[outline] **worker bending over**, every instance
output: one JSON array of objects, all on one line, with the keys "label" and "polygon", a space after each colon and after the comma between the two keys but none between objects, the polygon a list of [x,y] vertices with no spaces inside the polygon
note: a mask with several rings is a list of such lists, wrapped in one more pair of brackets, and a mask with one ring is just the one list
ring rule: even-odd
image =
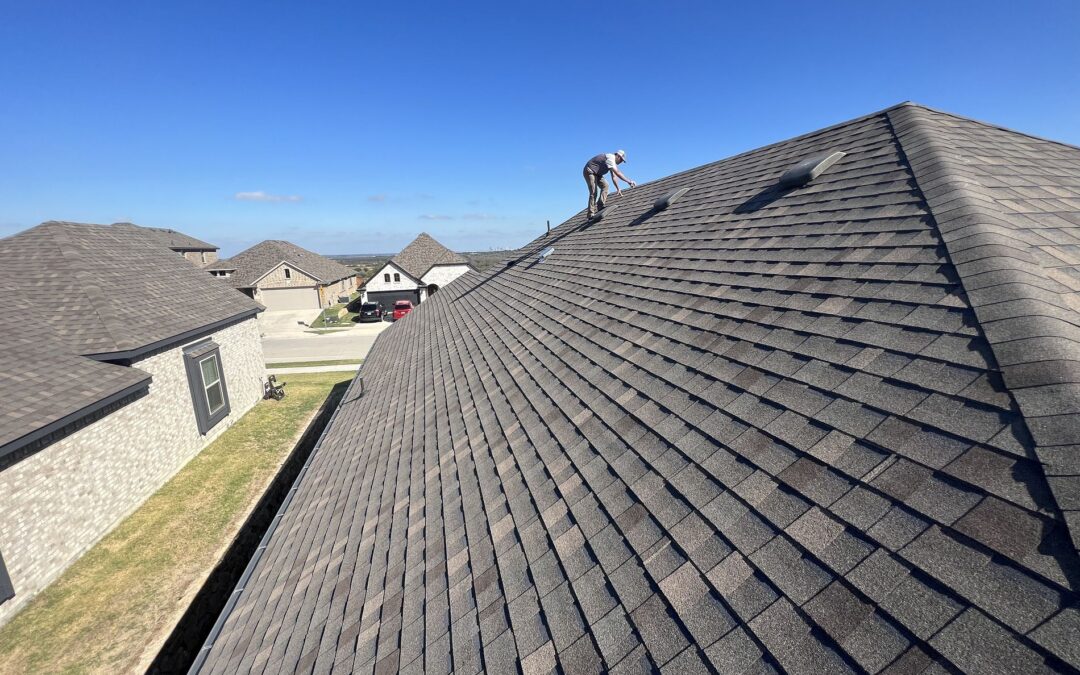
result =
[{"label": "worker bending over", "polygon": [[628,178],[619,170],[618,165],[626,161],[626,152],[620,149],[614,153],[599,154],[588,161],[583,170],[584,178],[589,190],[588,213],[588,218],[594,217],[599,209],[603,209],[608,191],[608,185],[603,176],[610,171],[616,191],[621,195],[621,191],[618,180],[621,179],[631,187],[636,187],[636,183]]}]

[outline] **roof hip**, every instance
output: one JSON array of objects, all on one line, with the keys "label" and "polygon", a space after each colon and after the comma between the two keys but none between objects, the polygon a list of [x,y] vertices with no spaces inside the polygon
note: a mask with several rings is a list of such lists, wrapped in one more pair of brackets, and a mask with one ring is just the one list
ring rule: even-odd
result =
[{"label": "roof hip", "polygon": [[[986,169],[990,162],[977,154],[981,134],[1019,136],[1019,142],[1034,144],[1051,142],[921,107],[902,106],[886,112],[917,183],[935,219],[939,232],[1006,384],[1023,415],[1052,493],[1067,523],[1074,546],[1080,549],[1080,511],[1071,496],[1080,488],[1080,461],[1072,456],[1080,451],[1080,393],[1080,316],[1068,299],[1077,299],[1076,285],[1065,285],[1059,269],[1046,267],[1045,249],[1053,249],[1055,242],[1039,235],[1040,227],[1024,216],[1002,206],[997,190],[1001,181]],[[1080,243],[1080,226],[1075,227],[1074,237]],[[1054,144],[1063,150],[1077,150],[1065,144]]]}]

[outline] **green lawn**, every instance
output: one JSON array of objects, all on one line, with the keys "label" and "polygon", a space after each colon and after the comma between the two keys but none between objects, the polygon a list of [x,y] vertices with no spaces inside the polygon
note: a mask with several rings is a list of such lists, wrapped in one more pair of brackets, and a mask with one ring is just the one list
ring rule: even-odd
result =
[{"label": "green lawn", "polygon": [[[336,317],[338,312],[349,303],[338,303],[324,310],[320,314],[310,325],[311,328],[325,328],[337,326],[350,326],[358,313],[356,312],[348,312],[335,321],[327,322],[328,317]],[[350,303],[358,298],[360,293],[354,293],[350,295]]]},{"label": "green lawn", "polygon": [[336,360],[325,360],[303,361],[290,362],[270,363],[266,364],[267,369],[274,369],[304,367],[324,366],[353,365],[359,366],[363,361],[363,359],[340,359]]},{"label": "green lawn", "polygon": [[145,670],[271,480],[323,402],[331,395],[340,397],[353,373],[332,372],[289,375],[284,401],[262,401],[195,458],[136,511],[79,560],[0,631],[0,673],[119,673]]}]

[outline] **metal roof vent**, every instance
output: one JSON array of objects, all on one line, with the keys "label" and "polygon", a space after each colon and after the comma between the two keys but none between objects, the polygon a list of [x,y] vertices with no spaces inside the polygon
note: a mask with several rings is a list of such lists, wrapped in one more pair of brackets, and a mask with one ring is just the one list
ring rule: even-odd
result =
[{"label": "metal roof vent", "polygon": [[675,190],[661,197],[655,201],[653,207],[654,211],[661,211],[667,208],[683,197],[690,189],[683,187]]},{"label": "metal roof vent", "polygon": [[553,246],[548,246],[540,252],[537,262],[542,262],[556,250]]},{"label": "metal roof vent", "polygon": [[779,182],[780,188],[788,188],[802,186],[812,181],[845,156],[844,152],[835,151],[823,153],[801,160],[782,175]]}]

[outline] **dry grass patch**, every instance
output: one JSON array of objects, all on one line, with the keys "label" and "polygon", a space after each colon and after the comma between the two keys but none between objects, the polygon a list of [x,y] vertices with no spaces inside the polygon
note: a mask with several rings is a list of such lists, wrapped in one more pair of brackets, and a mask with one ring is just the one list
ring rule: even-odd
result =
[{"label": "dry grass patch", "polygon": [[315,414],[337,384],[351,380],[352,372],[289,374],[284,401],[261,401],[63,574],[0,631],[0,673],[112,673],[137,671],[146,668]]}]

